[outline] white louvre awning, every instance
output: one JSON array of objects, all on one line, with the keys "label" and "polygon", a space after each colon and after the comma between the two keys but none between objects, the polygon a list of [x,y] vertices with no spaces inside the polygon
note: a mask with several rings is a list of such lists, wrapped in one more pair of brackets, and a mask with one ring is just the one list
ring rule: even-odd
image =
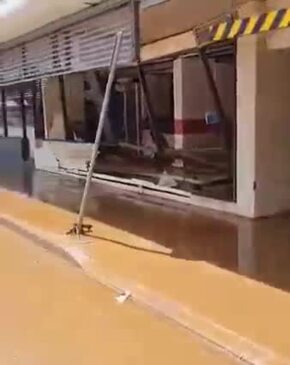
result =
[{"label": "white louvre awning", "polygon": [[82,71],[99,68],[108,67],[110,62],[116,32],[122,30],[123,32],[123,38],[122,45],[119,57],[119,65],[130,65],[134,60],[135,55],[134,50],[134,14],[130,0],[115,0],[110,2],[111,6],[102,8],[92,16],[34,40],[26,42],[20,45],[0,51],[0,85],[4,85],[37,79],[43,77]]},{"label": "white louvre awning", "polygon": [[[53,31],[60,26],[68,25],[74,17],[78,18],[81,13],[91,12],[104,7],[112,6],[119,1],[117,0],[50,0],[46,1],[42,0],[0,0],[0,47],[4,47],[8,44],[20,41],[28,36],[36,34],[42,35],[42,31]],[[171,1],[172,0],[140,0],[141,9],[151,8],[152,6]],[[97,4],[94,9],[91,5]]]}]

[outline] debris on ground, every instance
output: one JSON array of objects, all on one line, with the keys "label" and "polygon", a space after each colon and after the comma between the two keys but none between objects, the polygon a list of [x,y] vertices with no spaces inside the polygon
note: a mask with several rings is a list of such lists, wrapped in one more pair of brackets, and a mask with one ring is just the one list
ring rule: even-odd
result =
[{"label": "debris on ground", "polygon": [[125,291],[125,292],[121,294],[116,297],[116,301],[120,304],[124,304],[126,301],[130,299],[131,295],[132,295],[131,292],[127,291]]}]

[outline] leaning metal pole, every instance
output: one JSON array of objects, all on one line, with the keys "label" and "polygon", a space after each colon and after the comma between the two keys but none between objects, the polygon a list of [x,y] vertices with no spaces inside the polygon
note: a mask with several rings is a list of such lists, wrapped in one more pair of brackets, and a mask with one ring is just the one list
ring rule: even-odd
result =
[{"label": "leaning metal pole", "polygon": [[118,58],[120,50],[122,40],[123,32],[121,31],[116,34],[115,42],[111,61],[109,77],[107,82],[105,94],[100,115],[99,122],[96,134],[95,141],[92,152],[89,170],[87,175],[86,182],[82,198],[76,230],[77,235],[81,235],[83,232],[83,223],[86,206],[94,168],[96,159],[98,154],[103,130],[107,112],[111,94],[112,87],[115,76],[117,65]]}]

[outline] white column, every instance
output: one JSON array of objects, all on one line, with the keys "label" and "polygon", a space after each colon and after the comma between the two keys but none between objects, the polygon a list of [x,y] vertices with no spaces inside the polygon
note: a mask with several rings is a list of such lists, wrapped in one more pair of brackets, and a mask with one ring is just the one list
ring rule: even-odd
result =
[{"label": "white column", "polygon": [[267,49],[265,40],[259,43],[258,64],[257,112],[256,131],[256,180],[257,184],[256,197],[256,216],[266,216],[285,211],[290,209],[290,74],[289,70],[290,64],[290,49],[287,49],[282,52]]},{"label": "white column", "polygon": [[[175,149],[188,149],[205,146],[212,147],[216,147],[219,142],[218,136],[210,132],[205,123],[205,116],[206,112],[215,110],[213,99],[202,63],[198,57],[191,57],[187,58],[179,58],[174,63],[174,98],[175,120]],[[213,64],[216,77],[217,66]]]},{"label": "white column", "polygon": [[270,216],[290,209],[290,101],[290,75],[289,71],[290,59],[290,49],[281,52],[268,49],[264,35],[241,38],[238,42],[237,67],[238,76],[237,89],[237,197],[240,214],[252,217]]},{"label": "white column", "polygon": [[44,115],[46,138],[50,139],[65,140],[65,129],[63,112],[61,100],[61,95],[59,79],[56,77],[51,77],[53,78],[48,78],[42,91],[43,95]]},{"label": "white column", "polygon": [[184,139],[184,135],[183,137],[182,131],[179,126],[181,125],[183,118],[183,69],[184,59],[180,58],[174,61],[173,71],[174,79],[174,127],[175,125],[174,132],[174,145],[175,149],[179,150],[183,149]]},{"label": "white column", "polygon": [[[248,36],[237,39],[237,197],[238,213],[248,217],[255,217],[256,213],[255,209],[256,189],[256,133],[258,78],[257,74],[258,62],[258,52],[259,36]],[[252,1],[247,3],[239,9],[239,17],[245,17],[265,12],[265,5],[264,1]]]},{"label": "white column", "polygon": [[67,113],[68,123],[73,130],[77,129],[80,123],[84,129],[85,123],[85,105],[84,82],[84,77],[82,73],[78,73],[76,74],[71,74],[64,77],[65,94]]},{"label": "white column", "polygon": [[237,201],[239,213],[246,216],[251,217],[255,217],[255,187],[256,175],[255,170],[256,166],[255,159],[256,147],[255,143],[256,123],[256,107],[257,85],[257,53],[258,41],[256,36],[239,38],[237,48]]}]

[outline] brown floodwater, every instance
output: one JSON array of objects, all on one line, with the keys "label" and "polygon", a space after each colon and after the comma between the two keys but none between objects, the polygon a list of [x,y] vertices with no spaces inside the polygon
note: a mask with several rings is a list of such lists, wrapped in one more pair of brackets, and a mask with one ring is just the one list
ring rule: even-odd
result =
[{"label": "brown floodwater", "polygon": [[[271,218],[252,221],[246,219],[204,211],[185,205],[146,198],[118,189],[109,188],[95,183],[91,190],[90,198],[87,210],[87,215],[121,229],[158,243],[172,250],[172,256],[182,259],[204,261],[286,291],[290,291],[290,214]],[[78,211],[82,190],[85,183],[79,179],[39,171],[35,171],[31,162],[21,163],[17,159],[1,154],[0,159],[0,186],[27,194],[38,199],[74,212]]]},{"label": "brown floodwater", "polygon": [[0,363],[7,365],[25,364],[34,365],[68,364],[73,365],[87,364],[128,365],[162,364],[173,365],[180,363],[187,365],[195,364],[204,365],[233,365],[238,363],[233,358],[209,346],[206,342],[192,336],[188,332],[131,301],[121,306],[115,299],[116,293],[92,280],[71,264],[43,249],[43,242],[29,234],[4,221],[0,221],[0,250],[1,272],[0,278],[1,294],[0,308],[1,314],[0,349]]}]

